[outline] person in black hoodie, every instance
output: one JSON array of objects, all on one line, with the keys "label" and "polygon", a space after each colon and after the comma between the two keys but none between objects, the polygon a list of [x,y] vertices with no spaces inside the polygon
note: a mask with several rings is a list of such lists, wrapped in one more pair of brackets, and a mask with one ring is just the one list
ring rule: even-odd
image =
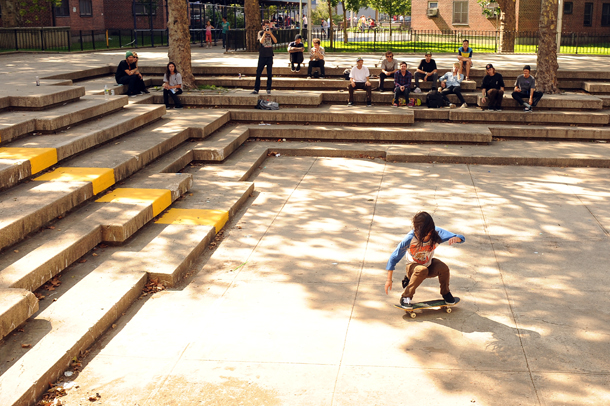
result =
[{"label": "person in black hoodie", "polygon": [[504,92],[504,86],[505,86],[502,75],[496,71],[492,64],[486,64],[486,75],[483,80],[481,87],[482,87],[482,103],[488,103],[488,110],[493,111],[502,111],[502,103]]}]

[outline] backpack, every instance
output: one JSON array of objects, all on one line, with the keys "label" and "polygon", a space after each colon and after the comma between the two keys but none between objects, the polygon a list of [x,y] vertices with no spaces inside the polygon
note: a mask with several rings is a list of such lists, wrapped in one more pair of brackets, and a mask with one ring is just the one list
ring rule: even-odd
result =
[{"label": "backpack", "polygon": [[257,109],[266,110],[279,110],[279,104],[276,102],[269,101],[265,100],[258,100],[257,104],[255,108]]},{"label": "backpack", "polygon": [[343,76],[345,80],[350,80],[350,77],[349,77],[351,73],[351,70],[349,69],[345,69],[343,73]]},{"label": "backpack", "polygon": [[441,94],[436,90],[438,89],[432,89],[427,95],[426,101],[428,109],[429,108],[440,108],[445,106],[444,99],[443,101]]}]

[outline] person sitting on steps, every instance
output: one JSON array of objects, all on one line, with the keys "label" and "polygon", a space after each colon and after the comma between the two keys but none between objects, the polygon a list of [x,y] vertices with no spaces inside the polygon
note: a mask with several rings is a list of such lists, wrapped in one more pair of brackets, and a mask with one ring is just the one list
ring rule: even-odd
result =
[{"label": "person sitting on steps", "polygon": [[[513,99],[517,101],[524,109],[525,112],[532,112],[534,107],[538,104],[544,93],[535,91],[535,79],[530,74],[531,69],[529,65],[525,65],[523,69],[523,74],[517,77],[515,84],[514,91],[512,94]],[[529,97],[528,102],[524,102],[523,99]]]},{"label": "person sitting on steps", "polygon": [[408,69],[407,63],[403,61],[400,65],[400,69],[394,75],[394,81],[395,87],[393,105],[395,107],[399,107],[399,101],[400,97],[404,97],[408,104],[409,99],[410,89],[412,76]]},{"label": "person sitting on steps", "polygon": [[439,277],[441,295],[447,304],[452,304],[456,302],[450,291],[450,271],[448,266],[440,260],[434,257],[435,249],[441,244],[446,242],[450,245],[465,242],[465,236],[456,234],[435,226],[433,219],[427,212],[422,211],[417,213],[412,220],[413,228],[399,244],[388,260],[386,267],[387,272],[387,279],[385,285],[385,293],[389,294],[393,284],[392,278],[396,265],[407,254],[406,275],[401,283],[405,289],[400,298],[400,306],[413,309],[412,302],[416,290],[426,278]]},{"label": "person sitting on steps", "polygon": [[461,65],[458,73],[462,74],[465,67],[465,74],[466,80],[470,80],[469,75],[470,69],[473,65],[472,60],[472,56],[473,52],[472,48],[469,48],[469,40],[465,39],[462,47],[458,48],[458,57],[457,57]]},{"label": "person sitting on steps", "polygon": [[176,66],[173,62],[169,62],[166,68],[166,72],[163,79],[163,94],[164,102],[166,109],[170,109],[169,100],[170,96],[173,100],[175,109],[182,109],[183,107],[178,96],[178,95],[182,94],[182,81],[181,74],[177,71]]},{"label": "person sitting on steps", "polygon": [[382,92],[384,91],[384,82],[385,78],[389,77],[393,77],[395,73],[399,70],[398,62],[394,60],[393,54],[391,51],[387,51],[385,55],[385,59],[381,62],[381,71],[379,77],[379,91]]},{"label": "person sitting on steps", "polygon": [[438,72],[437,67],[435,62],[430,51],[425,53],[425,59],[422,59],[416,71],[414,76],[415,82],[415,86],[414,93],[421,93],[421,90],[419,86],[419,82],[422,78],[425,81],[432,81],[432,88],[437,88]]},{"label": "person sitting on steps", "polygon": [[482,82],[481,89],[482,87],[482,94],[481,103],[488,103],[488,111],[502,111],[502,104],[504,92],[504,86],[505,86],[502,75],[496,71],[492,64],[486,64],[486,74]]},{"label": "person sitting on steps", "polygon": [[[302,36],[299,34],[297,34],[294,41],[289,44],[288,49],[290,59],[291,67],[291,72],[300,72],[300,66],[303,61],[304,44],[302,42]],[[294,67],[296,63],[296,68]]]},{"label": "person sitting on steps", "polygon": [[357,59],[357,66],[353,67],[351,71],[349,76],[350,80],[350,85],[348,85],[349,97],[348,102],[348,106],[354,106],[353,98],[354,90],[361,89],[366,91],[366,97],[367,107],[371,107],[371,92],[372,86],[369,80],[370,74],[368,68],[363,65],[363,58],[359,57]]},{"label": "person sitting on steps", "polygon": [[452,72],[448,72],[439,79],[441,84],[442,89],[441,95],[446,105],[447,105],[451,108],[455,108],[457,106],[455,104],[451,103],[447,96],[449,94],[455,94],[458,98],[460,100],[461,108],[468,108],[467,104],[464,98],[461,93],[461,83],[464,78],[464,74],[458,73],[459,69],[459,63],[454,63],[453,70]]},{"label": "person sitting on steps", "polygon": [[132,51],[127,51],[125,59],[120,62],[115,73],[115,79],[117,84],[128,85],[127,95],[131,97],[137,96],[139,94],[149,93],[146,87],[141,74],[137,67],[137,58]]},{"label": "person sitting on steps", "polygon": [[319,38],[315,38],[312,40],[313,46],[310,51],[310,61],[308,67],[308,79],[311,79],[312,75],[312,70],[315,66],[320,68],[320,77],[325,79],[325,62],[324,60],[325,56],[325,52],[324,48],[320,46],[321,42]]}]

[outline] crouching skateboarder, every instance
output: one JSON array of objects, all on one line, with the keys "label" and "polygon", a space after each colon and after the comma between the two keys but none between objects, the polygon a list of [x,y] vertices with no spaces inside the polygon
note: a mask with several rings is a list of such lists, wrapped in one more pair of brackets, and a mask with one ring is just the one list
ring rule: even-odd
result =
[{"label": "crouching skateboarder", "polygon": [[435,249],[442,243],[448,242],[450,246],[455,243],[462,243],[466,240],[463,235],[456,234],[435,226],[433,219],[427,212],[419,212],[412,218],[413,228],[398,245],[388,261],[386,268],[388,272],[385,288],[386,295],[392,288],[392,277],[396,264],[407,254],[406,275],[402,283],[405,288],[400,300],[400,305],[404,308],[412,308],[412,300],[416,290],[425,279],[439,277],[440,292],[446,304],[454,304],[455,300],[449,289],[450,273],[449,267],[440,260],[434,257]]}]

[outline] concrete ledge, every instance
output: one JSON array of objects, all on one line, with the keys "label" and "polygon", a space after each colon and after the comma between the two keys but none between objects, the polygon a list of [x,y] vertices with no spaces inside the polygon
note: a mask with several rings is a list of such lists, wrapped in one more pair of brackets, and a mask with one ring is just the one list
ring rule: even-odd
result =
[{"label": "concrete ledge", "polygon": [[385,124],[389,123],[398,124],[411,124],[415,121],[412,109],[396,109],[390,106],[379,106],[369,107],[358,105],[353,107],[345,106],[322,106],[317,109],[287,109],[275,111],[255,110],[231,110],[231,121],[255,121],[305,123],[334,123],[367,124]]},{"label": "concrete ledge", "polygon": [[[179,96],[183,105],[196,106],[229,107],[256,107],[258,100],[267,100],[276,102],[281,105],[287,105],[313,107],[320,105],[322,102],[322,97],[320,93],[316,92],[302,92],[296,93],[284,91],[273,91],[271,95],[267,95],[263,89],[258,96],[250,93],[252,91],[239,90],[235,92],[220,94],[196,93],[184,93]],[[154,103],[159,104],[163,104],[163,95],[158,93],[154,95]]]},{"label": "concrete ledge", "polygon": [[[538,104],[535,109],[544,108],[542,109],[581,110],[599,110],[603,109],[603,101],[598,97],[588,95],[576,94],[560,94],[558,95],[544,95]],[[504,94],[502,102],[503,108],[522,108],[512,97],[512,91],[511,91]],[[488,102],[483,103],[481,93],[477,97],[477,105],[483,107],[488,107]]]},{"label": "concrete ledge", "polygon": [[[348,102],[348,91],[336,91],[332,92],[328,91],[322,91],[323,102],[331,104],[339,103],[343,104]],[[372,102],[376,104],[382,104],[391,105],[393,100],[393,92],[388,90],[389,91],[382,92],[374,91],[372,94]],[[410,92],[409,98],[419,99],[424,106],[428,97],[426,92],[419,93]],[[473,105],[477,102],[477,93],[462,93],[463,96],[466,102]],[[357,102],[364,103],[366,99],[366,92],[358,91],[354,93],[354,101]],[[451,102],[456,103],[459,101],[456,95],[452,94],[448,96],[448,97]]]},{"label": "concrete ledge", "polygon": [[38,310],[39,306],[38,300],[33,293],[23,289],[12,289],[0,288],[0,340],[2,339],[25,321]]},{"label": "concrete ledge", "polygon": [[221,129],[202,145],[199,145],[193,148],[193,160],[198,161],[223,161],[234,151],[248,139],[249,135],[249,129],[245,126],[240,126],[236,127],[230,127]]},{"label": "concrete ledge", "polygon": [[196,178],[203,173],[204,179],[217,179],[227,181],[246,181],[252,174],[262,163],[266,159],[269,148],[269,143],[265,143],[247,142],[224,161],[222,165],[207,165],[196,170],[193,174]]},{"label": "concrete ledge", "polygon": [[451,123],[415,123],[414,125],[405,127],[382,127],[378,126],[372,127],[319,126],[313,125],[296,127],[287,125],[257,126],[250,126],[250,138],[285,138],[289,139],[328,140],[373,141],[387,142],[398,141],[440,142],[481,143],[491,142],[493,136],[486,125],[457,126]]},{"label": "concrete ledge", "polygon": [[501,111],[503,112],[482,111],[478,109],[458,109],[449,109],[449,120],[454,121],[487,122],[494,122],[499,123],[506,122],[518,124],[525,123],[539,124],[543,123],[554,124],[564,124],[568,125],[575,124],[602,125],[608,124],[610,116],[608,111],[602,110],[591,112],[537,111],[534,107],[534,112],[528,113],[521,111]]},{"label": "concrete ledge", "polygon": [[610,92],[610,82],[596,82],[584,81],[583,84],[583,90],[588,91],[586,92],[592,93],[609,94]]},{"label": "concrete ledge", "polygon": [[507,138],[532,138],[555,139],[583,139],[606,140],[610,140],[610,129],[603,127],[596,128],[594,127],[567,127],[545,126],[518,126],[512,125],[508,126],[496,125],[489,126],[491,132],[494,137]]},{"label": "concrete ledge", "polygon": [[68,79],[73,81],[88,78],[105,75],[114,74],[116,70],[116,65],[108,65],[99,67],[79,70],[71,70],[65,73],[43,77],[42,79]]},{"label": "concrete ledge", "polygon": [[77,99],[85,95],[85,91],[84,87],[78,86],[36,86],[33,84],[22,85],[24,84],[17,84],[12,87],[9,95],[10,101],[10,106],[14,108],[21,109],[38,110]]}]

